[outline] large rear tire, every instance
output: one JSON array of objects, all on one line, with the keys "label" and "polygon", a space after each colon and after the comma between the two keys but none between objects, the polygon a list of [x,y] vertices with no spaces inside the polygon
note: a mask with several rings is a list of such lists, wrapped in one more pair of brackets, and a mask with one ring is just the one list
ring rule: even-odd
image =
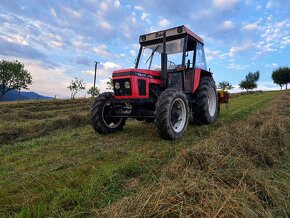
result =
[{"label": "large rear tire", "polygon": [[167,139],[173,140],[181,137],[186,130],[188,123],[189,111],[188,106],[188,102],[184,93],[175,89],[167,89],[161,93],[155,106],[155,114],[156,116],[155,121],[159,134],[162,138]]},{"label": "large rear tire", "polygon": [[218,101],[215,82],[214,81],[211,77],[202,77],[200,81],[200,84],[195,94],[194,103],[192,104],[193,118],[197,121],[202,124],[210,124],[215,122],[217,117],[218,109]]},{"label": "large rear tire", "polygon": [[96,132],[103,134],[113,133],[119,130],[123,129],[126,119],[124,118],[110,118],[105,116],[108,115],[114,110],[114,105],[111,104],[110,100],[114,97],[113,93],[107,92],[108,93],[103,93],[98,96],[95,101],[92,108],[91,113],[91,124]]}]

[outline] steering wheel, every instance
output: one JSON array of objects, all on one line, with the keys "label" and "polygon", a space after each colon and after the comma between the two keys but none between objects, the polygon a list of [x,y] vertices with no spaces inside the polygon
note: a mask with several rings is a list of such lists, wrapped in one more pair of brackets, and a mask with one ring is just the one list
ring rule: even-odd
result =
[{"label": "steering wheel", "polygon": [[172,66],[174,69],[176,66],[176,64],[174,62],[170,61],[167,62],[169,63],[168,68],[170,68]]}]

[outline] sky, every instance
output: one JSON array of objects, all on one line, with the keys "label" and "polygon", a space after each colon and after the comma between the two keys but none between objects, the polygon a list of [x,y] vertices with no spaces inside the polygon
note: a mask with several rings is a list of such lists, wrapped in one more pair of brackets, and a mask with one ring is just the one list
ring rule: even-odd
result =
[{"label": "sky", "polygon": [[[0,59],[11,60],[18,60],[25,64],[25,68],[31,73],[33,80],[30,90],[44,95],[65,98],[70,97],[70,92],[67,87],[75,77],[85,80],[87,91],[93,84],[93,78],[95,61],[99,62],[97,74],[97,85],[102,91],[106,91],[106,83],[114,70],[133,67],[139,48],[138,40],[140,35],[181,25],[186,26],[204,39],[207,64],[214,76],[215,82],[228,81],[235,86],[235,91],[238,91],[238,85],[248,72],[260,71],[261,75],[258,85],[259,90],[274,90],[280,88],[271,81],[271,72],[279,66],[290,66],[290,0],[211,0],[196,1],[188,0],[149,0],[143,1],[131,0],[64,0],[60,1],[52,0],[0,0]],[[87,93],[83,92],[77,94],[78,97],[83,97]]]}]

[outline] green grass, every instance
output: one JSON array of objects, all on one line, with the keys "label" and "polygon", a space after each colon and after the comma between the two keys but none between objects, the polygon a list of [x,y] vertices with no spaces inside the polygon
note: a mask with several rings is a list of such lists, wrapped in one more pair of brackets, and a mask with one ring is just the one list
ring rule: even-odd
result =
[{"label": "green grass", "polygon": [[[192,146],[204,139],[220,126],[232,121],[241,119],[273,99],[280,92],[264,92],[233,98],[227,109],[223,106],[217,122],[213,125],[208,126],[190,125],[184,137],[174,142],[161,140],[155,130],[154,124],[146,124],[135,121],[128,121],[123,131],[110,135],[100,135],[95,133],[89,124],[86,109],[93,103],[87,100],[28,103],[0,105],[0,117],[11,116],[0,125],[0,159],[0,215],[24,217],[33,216],[74,216],[79,217],[84,216],[93,210],[110,204],[125,196],[131,195],[138,192],[159,178],[160,172],[173,158],[179,149]],[[10,137],[6,135],[13,130],[15,134]],[[10,115],[21,110],[17,116]],[[29,114],[29,118],[25,118],[25,113]],[[83,123],[78,117],[84,118]],[[50,118],[48,114],[54,114]]]}]

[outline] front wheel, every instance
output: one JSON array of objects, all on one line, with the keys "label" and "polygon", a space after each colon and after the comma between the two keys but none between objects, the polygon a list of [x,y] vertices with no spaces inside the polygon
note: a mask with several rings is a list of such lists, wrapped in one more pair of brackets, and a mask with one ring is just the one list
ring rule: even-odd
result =
[{"label": "front wheel", "polygon": [[155,122],[159,133],[162,138],[169,139],[173,140],[181,137],[186,130],[188,123],[188,117],[189,112],[188,107],[188,102],[184,93],[175,89],[168,89],[163,91],[159,97],[155,107],[155,116],[156,114]]},{"label": "front wheel", "polygon": [[92,108],[91,113],[91,123],[95,131],[101,134],[113,133],[119,130],[123,129],[126,119],[124,118],[112,118],[107,116],[113,114],[116,106],[111,103],[111,99],[115,96],[113,96],[113,93],[107,92],[108,93],[103,93],[98,96],[95,101]]}]

